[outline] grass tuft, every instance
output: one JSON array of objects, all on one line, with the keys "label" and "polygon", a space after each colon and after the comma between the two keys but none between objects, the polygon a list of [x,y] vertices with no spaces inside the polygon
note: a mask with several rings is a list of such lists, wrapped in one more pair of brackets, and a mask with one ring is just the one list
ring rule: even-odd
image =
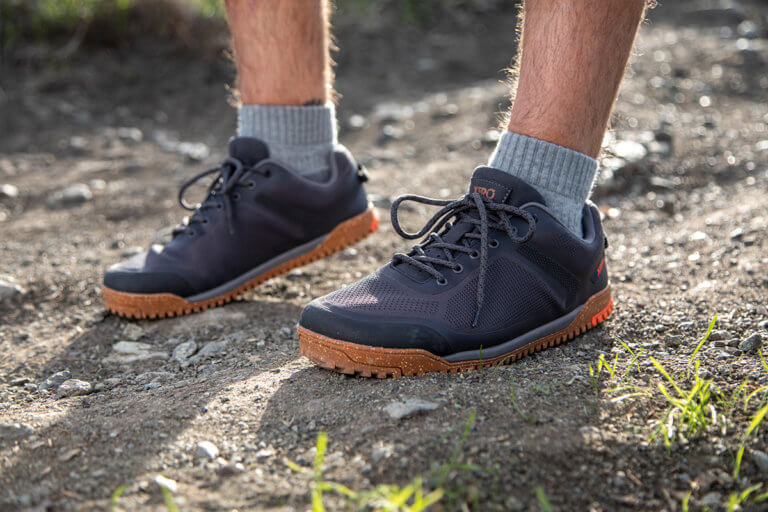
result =
[{"label": "grass tuft", "polygon": [[299,473],[312,475],[311,492],[312,512],[322,512],[326,511],[323,499],[325,493],[332,493],[343,500],[345,508],[361,510],[383,510],[393,512],[421,512],[436,504],[448,494],[445,486],[450,474],[455,471],[469,471],[484,470],[481,467],[460,462],[460,457],[469,434],[475,422],[476,413],[473,409],[469,415],[459,439],[449,460],[432,473],[430,480],[435,483],[431,490],[425,487],[422,477],[418,476],[402,487],[394,484],[381,484],[372,489],[358,491],[336,482],[326,480],[323,476],[325,456],[328,444],[328,433],[322,432],[318,435],[314,463],[312,469],[302,467],[290,461],[285,461],[289,468]]}]

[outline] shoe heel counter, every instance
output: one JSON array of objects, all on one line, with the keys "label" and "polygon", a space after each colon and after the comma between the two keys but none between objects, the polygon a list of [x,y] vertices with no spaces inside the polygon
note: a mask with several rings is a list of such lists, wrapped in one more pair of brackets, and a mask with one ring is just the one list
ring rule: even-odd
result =
[{"label": "shoe heel counter", "polygon": [[590,279],[594,286],[593,287],[595,291],[603,290],[609,283],[607,263],[607,252],[608,242],[604,232],[600,218],[599,212],[596,207],[592,206],[590,208],[593,218],[595,233],[595,237],[594,241],[597,248],[597,252],[598,256],[591,275]]},{"label": "shoe heel counter", "polygon": [[364,212],[368,207],[368,200],[366,191],[364,186],[364,182],[368,181],[368,176],[363,167],[359,165],[347,148],[342,145],[337,145],[334,152],[334,159],[333,161],[339,182],[342,185],[344,201],[350,215],[354,215]]}]

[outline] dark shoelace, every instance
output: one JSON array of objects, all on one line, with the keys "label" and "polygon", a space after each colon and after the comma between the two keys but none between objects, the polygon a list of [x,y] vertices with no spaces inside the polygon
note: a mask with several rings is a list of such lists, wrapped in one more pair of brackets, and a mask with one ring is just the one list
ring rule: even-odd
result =
[{"label": "dark shoelace", "polygon": [[[252,188],[257,185],[254,181],[246,179],[250,173],[256,173],[269,177],[269,170],[252,167],[246,167],[239,159],[228,156],[220,166],[202,172],[189,179],[181,186],[178,196],[178,201],[183,209],[194,212],[192,216],[185,219],[184,224],[173,229],[173,235],[190,232],[190,226],[196,223],[207,224],[208,220],[203,213],[206,209],[224,209],[230,234],[234,234],[232,210],[232,201],[240,198],[234,188],[241,186]],[[195,205],[189,205],[184,200],[184,195],[188,188],[204,177],[215,173],[219,173],[209,186],[204,201]]]},{"label": "dark shoelace", "polygon": [[[497,247],[498,241],[489,242],[489,229],[504,231],[511,240],[518,243],[524,243],[530,239],[535,230],[535,219],[531,214],[515,206],[488,201],[475,191],[457,200],[438,200],[415,195],[406,195],[398,197],[393,203],[391,209],[391,218],[393,227],[396,233],[406,239],[416,239],[428,235],[423,241],[413,247],[414,256],[401,253],[394,254],[393,261],[409,264],[433,276],[439,285],[447,284],[447,279],[436,267],[444,267],[459,273],[464,268],[455,261],[454,253],[466,253],[472,258],[480,257],[480,271],[478,279],[476,294],[477,305],[472,327],[477,326],[484,298],[484,289],[488,264],[488,247]],[[398,208],[405,200],[433,206],[444,206],[426,224],[421,230],[415,233],[408,233],[401,228],[398,216]],[[469,222],[476,227],[466,233],[455,243],[445,242],[438,232],[445,227],[450,230],[453,217],[459,222]],[[517,228],[510,223],[508,215],[520,217],[528,223],[529,229],[523,237],[517,236]],[[424,249],[442,249],[444,257],[430,256]],[[470,247],[468,242],[473,239],[480,240],[480,250]],[[495,218],[489,220],[489,213]]]}]

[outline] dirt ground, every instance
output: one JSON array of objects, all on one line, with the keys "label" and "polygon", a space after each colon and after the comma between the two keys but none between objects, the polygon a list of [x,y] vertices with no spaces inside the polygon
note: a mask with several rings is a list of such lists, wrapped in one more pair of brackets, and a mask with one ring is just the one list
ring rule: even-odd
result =
[{"label": "dirt ground", "polygon": [[[472,411],[477,415],[458,459],[474,468],[452,470],[441,486],[446,494],[434,510],[548,510],[576,511],[655,510],[725,510],[731,494],[762,484],[741,506],[747,510],[768,510],[752,498],[768,490],[768,429],[764,424],[750,435],[738,478],[732,476],[736,454],[751,419],[765,399],[768,369],[745,341],[768,337],[768,101],[768,9],[759,0],[722,3],[681,0],[657,7],[643,28],[618,103],[595,200],[604,212],[616,310],[610,321],[576,340],[491,371],[388,380],[352,378],[321,370],[299,355],[294,326],[303,305],[370,272],[407,247],[385,219],[378,233],[353,248],[269,282],[229,306],[174,320],[131,322],[107,315],[99,295],[102,269],[164,235],[183,216],[174,199],[181,181],[221,160],[236,119],[225,91],[234,74],[224,58],[200,59],[147,42],[114,49],[84,48],[67,62],[52,60],[38,47],[6,59],[0,77],[0,186],[0,220],[0,345],[0,510],[105,510],[118,486],[126,487],[117,504],[122,510],[165,510],[156,475],[167,477],[180,510],[306,510],[311,508],[311,478],[288,467],[287,461],[311,467],[319,432],[329,434],[324,477],[359,491],[423,476],[425,491],[439,486],[433,470],[447,462]],[[497,138],[497,116],[507,103],[503,72],[514,47],[515,9],[495,7],[446,20],[424,31],[404,26],[394,38],[374,24],[342,23],[338,35],[341,139],[371,171],[369,191],[384,220],[393,198],[405,191],[444,198],[462,195],[473,167],[485,161]],[[723,395],[759,390],[745,406],[711,400],[719,414],[699,436],[678,437],[669,449],[651,437],[667,406],[660,394],[623,399],[605,370],[592,382],[601,353],[610,362],[618,354],[623,384],[651,390],[662,380],[649,355],[675,375],[685,375],[692,353],[716,314],[716,332],[699,352],[699,375]],[[390,404],[411,399],[428,401],[431,408],[397,420],[387,412]],[[66,370],[83,388],[46,383],[47,378]],[[415,229],[429,210],[407,210],[405,224]],[[325,494],[330,511],[348,506],[336,493]],[[633,367],[621,342],[641,354]]]}]

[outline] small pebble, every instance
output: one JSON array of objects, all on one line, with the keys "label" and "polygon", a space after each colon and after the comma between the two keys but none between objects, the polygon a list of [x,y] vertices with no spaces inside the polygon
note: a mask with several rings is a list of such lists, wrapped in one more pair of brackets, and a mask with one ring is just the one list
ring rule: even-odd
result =
[{"label": "small pebble", "polygon": [[741,352],[748,353],[757,351],[762,344],[762,337],[760,333],[753,333],[739,344],[738,348]]},{"label": "small pebble", "polygon": [[197,444],[195,451],[195,456],[198,458],[210,460],[214,460],[218,457],[219,453],[218,449],[212,442],[208,441],[202,441]]}]

